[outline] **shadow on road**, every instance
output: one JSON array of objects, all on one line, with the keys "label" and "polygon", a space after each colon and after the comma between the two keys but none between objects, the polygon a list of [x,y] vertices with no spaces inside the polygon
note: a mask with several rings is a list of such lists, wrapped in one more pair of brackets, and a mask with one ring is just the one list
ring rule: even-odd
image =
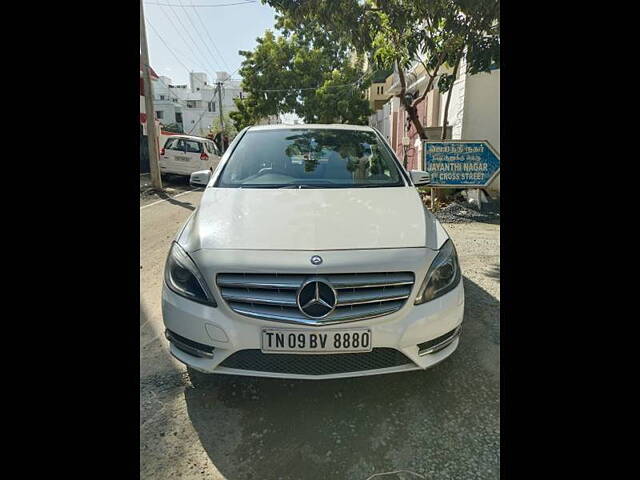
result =
[{"label": "shadow on road", "polygon": [[372,474],[399,469],[410,469],[431,479],[499,478],[499,316],[500,302],[472,281],[464,278],[466,304],[463,332],[458,349],[451,357],[429,370],[388,375],[324,381],[298,381],[217,375],[191,374],[193,388],[184,389],[189,416],[203,446],[214,465],[226,478],[295,479],[365,479]]},{"label": "shadow on road", "polygon": [[497,264],[492,266],[486,275],[491,278],[496,279],[499,283],[500,281],[500,264]]},{"label": "shadow on road", "polygon": [[196,208],[192,203],[188,202],[182,202],[173,198],[165,193],[163,192],[157,192],[157,196],[162,199],[166,200],[169,203],[188,209],[193,211]]}]

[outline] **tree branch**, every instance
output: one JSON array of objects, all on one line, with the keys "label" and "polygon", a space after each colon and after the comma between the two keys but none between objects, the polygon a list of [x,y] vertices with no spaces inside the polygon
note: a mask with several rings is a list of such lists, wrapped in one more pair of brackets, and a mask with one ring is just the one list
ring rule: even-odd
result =
[{"label": "tree branch", "polygon": [[453,79],[448,91],[446,103],[444,109],[443,125],[442,127],[441,140],[445,140],[446,138],[448,119],[448,112],[453,89],[463,52],[461,51],[457,56],[455,65],[452,73]]},{"label": "tree branch", "polygon": [[[400,81],[401,85],[401,92],[396,96],[400,97],[401,102],[410,118],[411,122],[415,128],[420,138],[424,140],[426,136],[424,132],[424,129],[417,113],[417,109],[411,104],[406,100],[406,80],[402,69],[398,60],[396,60],[396,64],[398,71]],[[405,168],[406,166],[406,160],[405,162]]]},{"label": "tree branch", "polygon": [[400,97],[401,101],[406,108],[407,105],[405,100],[406,88],[406,81],[404,75],[403,69],[402,69],[398,60],[396,60],[396,65],[398,72],[400,82],[401,86],[401,90],[399,94],[397,95]]},{"label": "tree branch", "polygon": [[[444,62],[444,58],[445,54],[443,50],[441,53],[435,68],[432,76],[427,70],[427,72],[429,75],[430,79],[428,84],[423,94],[411,104],[416,107],[425,99],[427,94],[432,88],[439,69]],[[420,62],[424,64],[420,58]],[[426,70],[426,65],[425,68]]]}]

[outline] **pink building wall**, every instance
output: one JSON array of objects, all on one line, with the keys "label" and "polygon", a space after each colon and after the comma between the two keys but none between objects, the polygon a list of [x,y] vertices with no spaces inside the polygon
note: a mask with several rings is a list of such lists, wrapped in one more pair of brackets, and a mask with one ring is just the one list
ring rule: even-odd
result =
[{"label": "pink building wall", "polygon": [[[394,138],[394,143],[392,146],[400,162],[404,163],[404,147],[402,143],[402,139],[405,135],[409,137],[409,144],[406,148],[407,160],[407,170],[418,170],[422,169],[422,163],[420,158],[421,152],[421,147],[415,147],[416,139],[420,138],[415,128],[408,118],[404,108],[401,104],[396,120],[395,128],[398,133]],[[425,128],[427,98],[418,105],[417,110],[418,115]],[[408,125],[410,127],[407,132]]]}]

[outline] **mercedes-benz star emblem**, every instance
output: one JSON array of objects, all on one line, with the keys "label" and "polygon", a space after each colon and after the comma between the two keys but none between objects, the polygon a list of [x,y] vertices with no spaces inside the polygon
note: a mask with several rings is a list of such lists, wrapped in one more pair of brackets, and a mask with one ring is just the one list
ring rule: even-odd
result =
[{"label": "mercedes-benz star emblem", "polygon": [[304,283],[299,290],[297,296],[297,304],[300,311],[309,318],[323,318],[329,315],[335,309],[337,298],[335,290],[326,282],[319,280],[311,280]]},{"label": "mercedes-benz star emblem", "polygon": [[310,260],[313,265],[320,265],[323,261],[323,260],[320,256],[316,255],[313,255]]}]

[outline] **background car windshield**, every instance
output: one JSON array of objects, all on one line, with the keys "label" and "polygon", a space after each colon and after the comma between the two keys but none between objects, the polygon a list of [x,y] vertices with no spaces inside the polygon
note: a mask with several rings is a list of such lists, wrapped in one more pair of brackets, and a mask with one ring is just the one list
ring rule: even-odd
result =
[{"label": "background car windshield", "polygon": [[224,169],[217,186],[225,188],[281,188],[285,187],[332,188],[405,186],[390,152],[381,143],[374,132],[368,131],[329,129],[279,129],[277,130],[248,131],[240,140]]}]

